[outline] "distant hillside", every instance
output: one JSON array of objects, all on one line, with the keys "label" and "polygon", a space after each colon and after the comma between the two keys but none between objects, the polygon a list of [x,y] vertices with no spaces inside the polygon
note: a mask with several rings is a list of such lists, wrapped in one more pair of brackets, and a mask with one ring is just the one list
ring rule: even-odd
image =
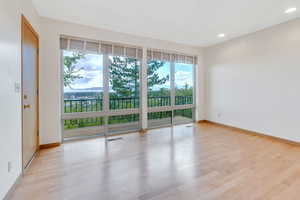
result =
[{"label": "distant hillside", "polygon": [[90,88],[76,88],[70,89],[68,88],[64,90],[65,93],[69,93],[80,92],[99,92],[103,91],[103,87],[92,87]]}]

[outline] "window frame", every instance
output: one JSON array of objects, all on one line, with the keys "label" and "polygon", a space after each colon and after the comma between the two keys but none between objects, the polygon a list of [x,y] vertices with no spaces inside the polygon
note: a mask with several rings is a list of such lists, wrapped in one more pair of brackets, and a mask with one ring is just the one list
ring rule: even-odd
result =
[{"label": "window frame", "polygon": [[[95,52],[80,50],[60,49],[60,62],[61,94],[61,114],[60,118],[61,126],[61,132],[62,142],[65,141],[64,136],[64,132],[76,132],[80,131],[84,132],[95,131],[102,131],[104,127],[104,134],[95,135],[92,137],[104,136],[106,137],[108,133],[108,117],[113,116],[135,114],[139,114],[138,126],[136,130],[125,131],[121,133],[125,133],[132,132],[140,130],[157,128],[165,126],[149,127],[147,113],[171,111],[172,113],[171,124],[165,125],[170,126],[182,124],[186,124],[185,122],[179,123],[174,121],[174,114],[175,110],[192,109],[192,122],[195,122],[196,116],[197,95],[199,95],[197,91],[196,78],[199,70],[197,70],[198,66],[197,56],[193,56],[194,61],[192,65],[193,67],[193,104],[175,105],[175,98],[176,94],[175,89],[175,63],[182,63],[175,60],[177,59],[171,59],[170,61],[170,92],[171,104],[170,106],[152,107],[148,107],[148,83],[147,79],[148,61],[148,57],[147,52],[152,48],[142,47],[136,47],[136,56],[142,48],[142,57],[137,56],[136,59],[140,62],[139,71],[139,80],[140,84],[139,89],[139,107],[137,108],[110,110],[109,107],[109,56],[122,56],[120,55],[113,55],[99,52]],[[84,53],[103,55],[103,107],[102,111],[81,112],[75,113],[64,113],[64,58],[63,51],[65,50],[72,51],[76,51]],[[87,127],[68,130],[64,130],[64,120],[87,118],[92,118],[95,117],[104,117],[104,126],[94,127]],[[82,136],[82,138],[89,137],[91,136]],[[162,53],[169,52],[161,50]],[[168,54],[172,56],[172,52]],[[146,99],[144,96],[146,92]],[[127,57],[124,54],[123,57]]]},{"label": "window frame", "polygon": [[[170,91],[171,105],[169,106],[148,107],[148,112],[146,113],[160,112],[171,111],[172,113],[171,122],[171,126],[175,125],[186,124],[183,122],[184,123],[176,122],[174,120],[174,114],[175,110],[192,109],[193,114],[192,121],[193,122],[195,121],[196,101],[196,78],[195,80],[196,74],[195,76],[196,68],[196,64],[190,64],[192,65],[193,75],[193,103],[191,104],[179,105],[175,105],[176,92],[175,83],[175,64],[179,62],[177,62],[173,60],[170,61]],[[169,126],[169,124],[165,125],[149,127],[148,125],[148,129],[159,128]],[[148,59],[147,61],[147,70],[148,68]]]},{"label": "window frame", "polygon": [[[76,52],[84,53],[94,54],[103,56],[103,107],[102,111],[77,112],[69,113],[64,113],[64,54],[64,50],[62,49],[60,50],[61,58],[61,106],[61,113],[62,129],[61,127],[62,135],[62,141],[65,141],[64,134],[66,133],[70,134],[74,133],[78,133],[80,130],[84,133],[90,133],[91,131],[96,133],[101,132],[100,134],[95,134],[94,136],[105,136],[111,135],[108,133],[109,125],[108,120],[110,116],[120,116],[133,114],[137,114],[141,115],[141,102],[138,108],[120,109],[110,110],[109,105],[109,80],[110,76],[109,67],[110,67],[109,54],[93,53],[90,52],[78,51]],[[67,130],[64,129],[64,120],[80,119],[89,118],[93,118],[96,117],[104,117],[104,125],[102,126],[86,127]],[[139,130],[141,126],[141,117],[139,117],[138,124],[138,128],[128,131],[127,129],[119,133],[121,134]],[[142,59],[135,58],[140,62],[139,77],[139,81],[141,84],[141,77]],[[141,87],[139,87],[139,98],[141,98]],[[67,50],[70,51],[75,52],[75,50]],[[85,137],[86,136],[81,136],[77,138]],[[123,125],[120,123],[120,127]],[[116,54],[112,56],[117,56]]]}]

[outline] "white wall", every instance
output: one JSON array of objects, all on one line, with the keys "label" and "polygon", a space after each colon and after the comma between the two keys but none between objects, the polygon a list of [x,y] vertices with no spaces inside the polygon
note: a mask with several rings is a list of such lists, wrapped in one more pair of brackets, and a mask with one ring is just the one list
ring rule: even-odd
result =
[{"label": "white wall", "polygon": [[209,120],[274,136],[300,142],[299,116],[300,110],[300,18],[286,23],[218,45],[205,49],[204,56],[205,56],[206,80],[206,118]]},{"label": "white wall", "polygon": [[[60,96],[61,92],[60,73],[60,62],[59,39],[61,34],[85,38],[90,39],[115,42],[139,46],[144,46],[158,49],[162,49],[196,55],[200,54],[199,48],[163,41],[146,38],[104,30],[76,24],[53,20],[45,18],[41,18],[41,66],[40,77],[41,81],[40,86],[40,96],[41,100],[40,109],[40,122],[41,144],[53,143],[61,141],[60,108]],[[202,115],[199,110],[199,116]]]},{"label": "white wall", "polygon": [[[27,17],[34,21],[33,27],[38,28],[38,19],[36,13],[31,5],[31,1],[23,0],[0,0],[0,22],[1,26],[0,37],[0,72],[1,76],[0,83],[0,97],[1,101],[0,106],[0,180],[0,199],[2,199],[15,181],[17,177],[21,174],[22,168],[21,137],[21,93],[15,92],[14,85],[16,83],[20,84],[21,80],[21,32],[21,13],[24,13],[26,17]],[[10,173],[8,173],[8,162],[12,162],[12,169]],[[26,8],[22,6],[27,2]]]},{"label": "white wall", "polygon": [[32,0],[21,0],[21,13],[23,14],[33,27],[35,31],[39,34],[40,32],[40,18],[35,8],[32,3]]}]

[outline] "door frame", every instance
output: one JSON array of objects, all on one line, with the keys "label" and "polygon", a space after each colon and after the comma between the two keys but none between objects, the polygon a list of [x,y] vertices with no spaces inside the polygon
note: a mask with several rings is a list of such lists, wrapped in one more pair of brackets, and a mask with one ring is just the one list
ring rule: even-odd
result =
[{"label": "door frame", "polygon": [[[21,14],[21,119],[22,123],[21,128],[22,136],[21,134],[22,142],[22,172],[30,165],[36,154],[39,150],[39,36],[37,32],[35,31],[33,27],[23,14],[22,16]],[[23,97],[24,94],[23,89],[24,84],[23,79],[23,74],[24,70],[23,65],[23,54],[24,28],[25,26],[33,33],[37,40],[37,59],[36,64],[37,62],[36,71],[36,94],[37,92],[36,99],[36,126],[37,142],[36,140],[37,147],[36,151],[32,158],[26,166],[24,166],[23,159],[23,138],[24,132],[23,127],[24,123],[23,114],[23,110],[24,106]]]}]

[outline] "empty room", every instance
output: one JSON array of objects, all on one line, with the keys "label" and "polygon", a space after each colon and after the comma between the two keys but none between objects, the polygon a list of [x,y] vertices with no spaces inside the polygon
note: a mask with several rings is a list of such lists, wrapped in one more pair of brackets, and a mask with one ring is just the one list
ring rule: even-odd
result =
[{"label": "empty room", "polygon": [[163,0],[131,0],[127,1],[109,0],[0,0],[0,75],[1,102],[0,107],[0,199],[7,200],[269,200],[299,200],[300,181],[300,0]]}]

